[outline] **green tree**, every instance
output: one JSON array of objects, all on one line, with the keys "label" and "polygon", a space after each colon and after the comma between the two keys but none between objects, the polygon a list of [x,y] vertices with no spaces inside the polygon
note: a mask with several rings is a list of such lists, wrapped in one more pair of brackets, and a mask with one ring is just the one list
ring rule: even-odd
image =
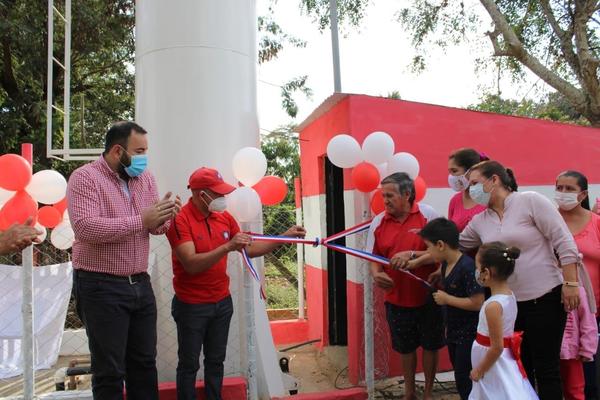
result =
[{"label": "green tree", "polygon": [[486,94],[479,103],[467,107],[472,110],[491,112],[501,114],[534,118],[545,119],[566,123],[582,125],[589,125],[589,121],[572,107],[566,99],[557,92],[552,92],[544,98],[538,101],[526,99],[520,101],[503,98],[499,95]]},{"label": "green tree", "polygon": [[[132,71],[134,48],[133,28],[134,24],[134,0],[116,0],[108,2],[101,0],[87,0],[72,8],[71,85],[72,104],[71,132],[72,147],[101,147],[104,133],[112,121],[131,118],[133,113],[134,79]],[[45,136],[46,112],[47,3],[39,0],[0,0],[0,135],[0,153],[19,152],[19,143],[30,142],[34,144],[35,163],[39,166],[48,167],[53,166],[67,172],[77,166],[77,163],[59,164],[46,158]],[[63,73],[61,69],[55,66],[53,85],[54,105],[62,106]],[[64,28],[56,17],[54,56],[63,63]],[[61,115],[55,111],[54,128],[57,137],[61,137],[62,127]],[[61,4],[57,0],[56,5],[60,10]],[[63,144],[58,139],[54,145]]]},{"label": "green tree", "polygon": [[432,44],[443,47],[461,42],[468,41],[484,22],[479,16],[487,14],[493,23],[487,34],[493,51],[492,56],[497,66],[518,81],[524,76],[524,69],[529,70],[561,95],[577,113],[585,117],[592,125],[600,126],[600,83],[598,74],[600,43],[598,35],[598,25],[600,21],[600,2],[596,0],[496,0],[480,0],[478,7],[474,1],[412,0],[408,6],[400,10],[398,18],[409,31],[418,52],[412,63],[418,69],[425,68],[428,45]]},{"label": "green tree", "polygon": [[291,124],[279,128],[261,138],[261,148],[267,160],[267,174],[278,176],[284,180],[288,186],[288,194],[283,202],[286,204],[294,205],[294,179],[300,176],[300,166],[298,136],[294,131],[295,125]]}]

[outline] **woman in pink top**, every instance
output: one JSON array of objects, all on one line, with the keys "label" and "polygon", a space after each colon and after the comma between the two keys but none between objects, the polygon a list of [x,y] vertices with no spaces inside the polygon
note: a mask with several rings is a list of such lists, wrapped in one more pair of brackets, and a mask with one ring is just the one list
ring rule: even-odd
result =
[{"label": "woman in pink top", "polygon": [[457,192],[450,200],[448,211],[448,219],[453,221],[457,226],[460,233],[465,228],[473,216],[483,211],[486,207],[478,204],[471,199],[468,189],[468,181],[465,175],[470,168],[481,161],[489,160],[486,156],[471,148],[462,148],[454,152],[449,156],[448,165],[448,173],[449,171],[448,181],[450,188]]},{"label": "woman in pink top", "polygon": [[[595,298],[597,310],[600,303],[600,216],[590,211],[588,195],[588,180],[584,175],[576,171],[566,171],[559,175],[556,182],[555,200],[559,207],[559,211],[573,235],[579,251],[583,256],[583,262],[590,277]],[[584,363],[585,383],[585,389],[586,399],[598,399],[598,386],[596,382],[596,356],[593,361]]]},{"label": "woman in pink top", "polygon": [[561,343],[566,321],[566,312],[579,307],[579,293],[576,266],[578,255],[577,247],[564,221],[554,205],[546,197],[534,192],[517,193],[517,184],[511,171],[494,161],[485,161],[472,167],[469,176],[471,198],[478,203],[489,206],[486,210],[474,216],[460,236],[460,246],[465,249],[477,248],[483,243],[498,241],[520,248],[522,252],[515,264],[515,272],[507,281],[516,298],[518,310],[515,329],[523,331],[523,362],[529,378],[542,400],[563,400],[559,368]]}]

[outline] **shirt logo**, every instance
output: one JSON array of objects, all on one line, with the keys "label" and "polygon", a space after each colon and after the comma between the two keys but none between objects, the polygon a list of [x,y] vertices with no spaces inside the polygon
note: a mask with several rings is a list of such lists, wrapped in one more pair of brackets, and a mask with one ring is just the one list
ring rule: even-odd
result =
[{"label": "shirt logo", "polygon": [[421,229],[415,228],[411,228],[413,229],[409,229],[408,232],[416,234],[420,234],[419,233]]},{"label": "shirt logo", "polygon": [[227,240],[229,239],[229,232],[225,231],[224,233],[223,231],[223,238]]}]

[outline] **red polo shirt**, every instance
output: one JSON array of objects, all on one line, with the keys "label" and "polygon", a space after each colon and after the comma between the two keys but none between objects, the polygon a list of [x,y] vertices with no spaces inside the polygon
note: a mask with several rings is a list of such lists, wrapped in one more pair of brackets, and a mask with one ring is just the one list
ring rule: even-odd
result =
[{"label": "red polo shirt", "polygon": [[227,242],[240,231],[239,227],[235,219],[228,212],[218,213],[211,213],[206,217],[197,209],[190,199],[175,219],[168,232],[167,236],[172,248],[173,282],[174,291],[178,299],[183,302],[192,304],[207,303],[215,303],[229,296],[229,278],[226,272],[227,266],[227,256],[223,257],[209,269],[195,275],[188,274],[179,261],[174,250],[178,246],[186,242],[194,242],[196,253],[204,253],[212,250]]},{"label": "red polo shirt", "polygon": [[[401,251],[414,250],[426,250],[426,245],[418,233],[428,221],[420,212],[417,204],[415,203],[410,213],[405,221],[401,222],[386,213],[381,222],[374,232],[375,241],[374,242],[373,253],[388,258]],[[417,307],[423,305],[426,301],[429,291],[424,284],[402,272],[394,270],[388,267],[384,267],[385,272],[394,280],[394,288],[385,294],[385,301],[403,307]],[[436,270],[436,264],[429,264],[410,271],[415,275],[425,279]]]}]

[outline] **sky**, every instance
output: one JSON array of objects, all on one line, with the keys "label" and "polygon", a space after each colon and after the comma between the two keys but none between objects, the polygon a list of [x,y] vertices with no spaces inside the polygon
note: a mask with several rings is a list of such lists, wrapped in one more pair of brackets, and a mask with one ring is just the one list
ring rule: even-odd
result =
[{"label": "sky", "polygon": [[[408,0],[374,0],[367,10],[367,15],[358,29],[348,27],[340,37],[340,56],[342,92],[384,96],[393,91],[398,91],[403,99],[413,101],[456,107],[464,107],[478,102],[481,97],[483,87],[495,87],[495,74],[477,75],[474,70],[475,59],[491,53],[491,46],[484,42],[479,51],[466,44],[443,51],[438,49],[431,51],[427,70],[419,74],[410,71],[410,62],[415,53],[409,35],[395,19],[395,15]],[[261,134],[266,134],[277,127],[293,122],[300,123],[333,92],[333,70],[331,58],[331,37],[328,29],[321,33],[310,17],[301,14],[298,0],[279,0],[274,5],[273,19],[288,33],[307,41],[306,48],[295,48],[289,45],[281,52],[278,58],[259,66],[258,77],[258,103]],[[306,99],[301,93],[295,96],[299,106],[299,113],[294,121],[281,108],[280,85],[300,75],[308,75],[308,85],[313,91],[312,99]],[[532,84],[515,86],[507,82],[501,82],[503,96],[520,99],[531,90]],[[489,21],[479,2],[470,0],[471,6],[481,8],[481,15],[486,21],[481,28],[481,38],[490,27]],[[257,15],[266,15],[271,0],[257,0]]]}]

